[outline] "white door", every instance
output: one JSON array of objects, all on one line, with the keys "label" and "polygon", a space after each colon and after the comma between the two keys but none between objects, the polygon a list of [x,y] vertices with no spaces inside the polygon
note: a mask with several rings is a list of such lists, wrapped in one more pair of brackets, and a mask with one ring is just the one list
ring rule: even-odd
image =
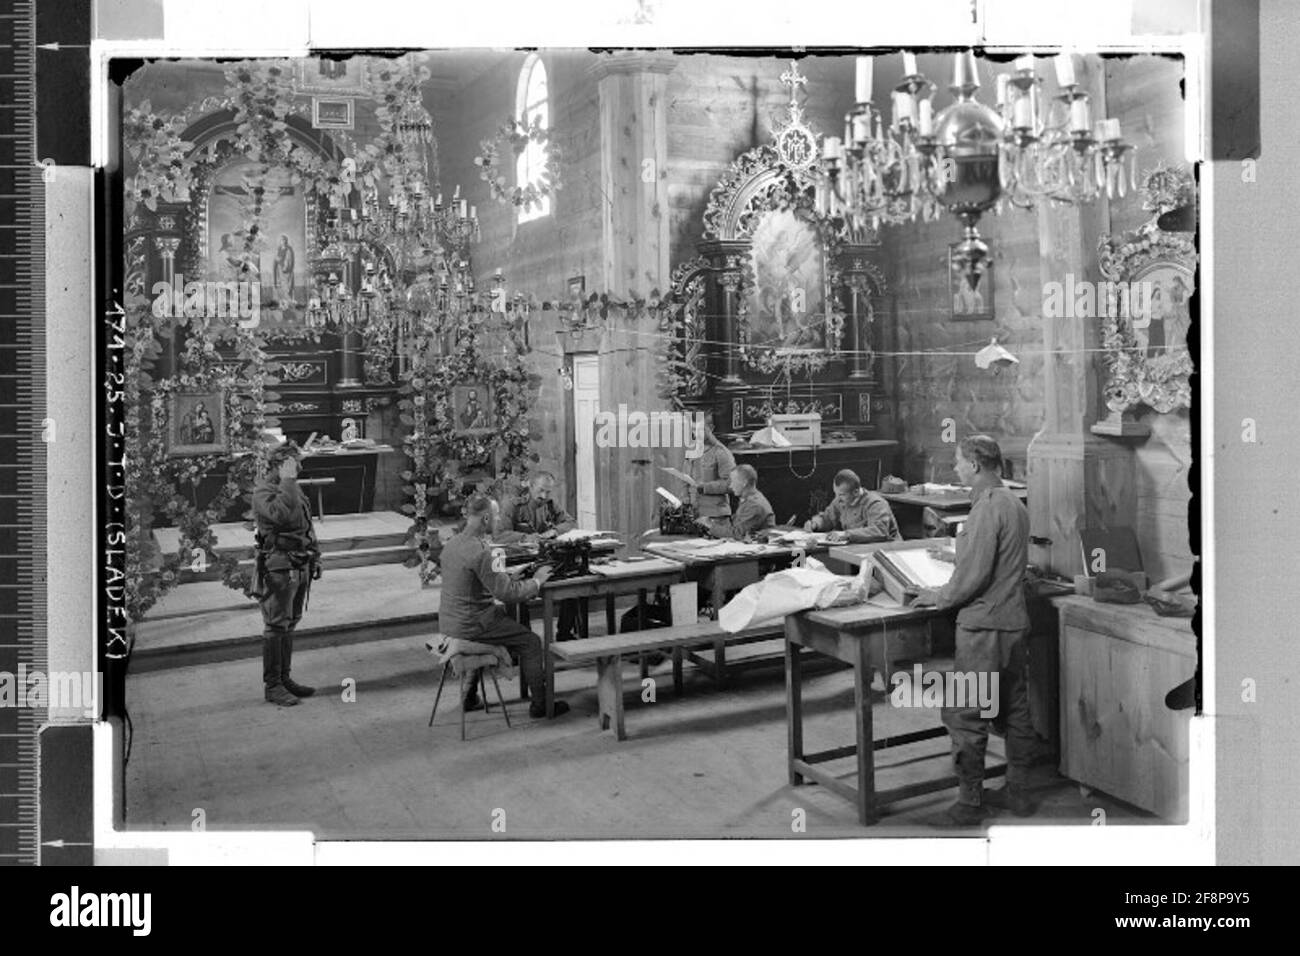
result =
[{"label": "white door", "polygon": [[599,375],[598,354],[575,354],[573,358],[573,393],[575,432],[576,520],[579,528],[593,530],[598,529],[597,514],[594,427],[594,420],[599,408]]}]

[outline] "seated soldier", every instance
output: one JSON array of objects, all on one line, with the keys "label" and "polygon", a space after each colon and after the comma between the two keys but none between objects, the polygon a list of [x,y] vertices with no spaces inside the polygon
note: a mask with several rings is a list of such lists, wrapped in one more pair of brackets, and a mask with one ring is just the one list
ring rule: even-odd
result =
[{"label": "seated soldier", "polygon": [[871,543],[901,540],[902,536],[888,501],[876,492],[863,488],[856,472],[846,469],[837,473],[833,481],[835,497],[828,507],[805,524],[804,529],[810,531],[841,531],[846,533],[848,541],[852,543]]},{"label": "seated soldier", "polygon": [[[576,522],[568,513],[556,505],[554,498],[556,480],[549,472],[537,472],[530,481],[528,495],[507,501],[502,508],[493,537],[494,541],[505,544],[525,542],[531,544],[574,529]],[[561,601],[556,639],[561,641],[572,639],[579,619],[580,607],[578,598]],[[526,607],[520,606],[520,621],[527,624],[528,614]]]},{"label": "seated soldier", "polygon": [[775,527],[774,511],[766,498],[757,488],[757,474],[754,468],[746,463],[733,468],[730,474],[730,488],[740,501],[732,518],[700,518],[697,522],[717,537],[744,540],[753,539],[759,532]]},{"label": "seated soldier", "polygon": [[498,527],[493,536],[499,543],[512,543],[527,540],[530,536],[535,539],[550,538],[573,529],[577,522],[554,502],[555,477],[547,472],[538,472],[530,481],[528,495],[503,502]]}]

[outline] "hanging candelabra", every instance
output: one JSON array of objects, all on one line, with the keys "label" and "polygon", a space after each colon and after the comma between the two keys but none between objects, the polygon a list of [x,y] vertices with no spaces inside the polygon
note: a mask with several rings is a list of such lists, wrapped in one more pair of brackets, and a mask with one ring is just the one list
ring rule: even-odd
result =
[{"label": "hanging candelabra", "polygon": [[883,115],[872,103],[872,58],[856,59],[855,108],[845,118],[844,139],[825,137],[822,143],[822,164],[826,179],[826,202],[831,213],[843,218],[850,233],[860,235],[886,224],[936,219],[944,208],[963,222],[963,239],[954,249],[953,259],[972,288],[978,284],[990,253],[976,226],[983,213],[1008,201],[1020,208],[1031,208],[1036,202],[1085,203],[1104,195],[1122,197],[1134,185],[1135,159],[1132,147],[1121,140],[1119,121],[1110,117],[1093,124],[1091,99],[1076,81],[1072,56],[1062,53],[1055,62],[1059,92],[1045,106],[1032,55],[1017,59],[1013,73],[998,76],[996,110],[975,98],[980,86],[973,50],[955,55],[951,92],[956,100],[935,115],[932,84],[918,71],[915,54],[904,53],[904,78],[892,89],[892,120],[886,128]]}]

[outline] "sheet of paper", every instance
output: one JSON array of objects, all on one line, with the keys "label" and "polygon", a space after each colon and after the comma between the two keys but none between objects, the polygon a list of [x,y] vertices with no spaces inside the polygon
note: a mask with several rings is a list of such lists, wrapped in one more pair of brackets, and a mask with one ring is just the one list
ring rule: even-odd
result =
[{"label": "sheet of paper", "polygon": [[673,508],[680,508],[682,505],[682,500],[662,487],[657,487],[656,492]]},{"label": "sheet of paper", "polygon": [[674,478],[691,486],[695,485],[695,480],[689,475],[673,467],[667,466],[660,466],[660,470]]},{"label": "sheet of paper", "polygon": [[575,528],[556,536],[556,541],[567,542],[590,538],[609,537],[617,536],[617,532],[611,531],[579,529]]},{"label": "sheet of paper", "polygon": [[955,569],[955,565],[935,559],[925,550],[917,549],[915,550],[897,550],[889,552],[889,559],[906,570],[911,577],[926,588],[939,588],[949,582]]}]

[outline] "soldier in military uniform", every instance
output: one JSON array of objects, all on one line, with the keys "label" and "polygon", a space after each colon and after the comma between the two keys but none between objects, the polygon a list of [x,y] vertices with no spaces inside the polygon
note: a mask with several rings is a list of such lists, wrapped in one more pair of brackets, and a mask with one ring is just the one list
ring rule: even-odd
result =
[{"label": "soldier in military uniform", "polygon": [[[466,527],[446,543],[440,555],[442,586],[438,625],[445,636],[504,647],[517,657],[531,697],[530,717],[546,717],[544,671],[541,641],[531,630],[512,620],[498,601],[506,604],[526,601],[537,596],[552,572],[546,567],[539,568],[532,579],[515,581],[504,571],[504,562],[495,559],[487,537],[498,518],[498,503],[484,495],[474,495],[465,506]],[[472,685],[462,704],[467,711],[483,705],[476,695],[476,686]],[[553,714],[558,717],[569,710],[564,701],[555,701]]]},{"label": "soldier in military uniform", "polygon": [[[555,477],[547,472],[537,472],[530,481],[528,495],[506,501],[500,512],[493,540],[500,543],[517,543],[523,541],[551,538],[573,529],[577,522],[554,501]],[[580,614],[580,603],[577,598],[561,601],[556,639],[561,641],[573,639]],[[521,624],[529,622],[526,607],[521,614]]]},{"label": "soldier in military uniform", "polygon": [[876,492],[863,488],[857,473],[846,469],[837,473],[833,481],[835,497],[828,507],[804,525],[806,531],[843,531],[851,543],[871,543],[902,540],[902,536],[888,501]]},{"label": "soldier in military uniform", "polygon": [[294,629],[306,608],[311,582],[320,576],[320,554],[312,525],[309,501],[297,482],[301,452],[296,445],[287,442],[270,452],[267,476],[257,484],[253,494],[253,509],[257,531],[257,573],[253,593],[260,601],[264,624],[263,641],[263,675],[265,700],[281,706],[292,706],[315,692],[315,688],[292,681],[291,674]]}]

